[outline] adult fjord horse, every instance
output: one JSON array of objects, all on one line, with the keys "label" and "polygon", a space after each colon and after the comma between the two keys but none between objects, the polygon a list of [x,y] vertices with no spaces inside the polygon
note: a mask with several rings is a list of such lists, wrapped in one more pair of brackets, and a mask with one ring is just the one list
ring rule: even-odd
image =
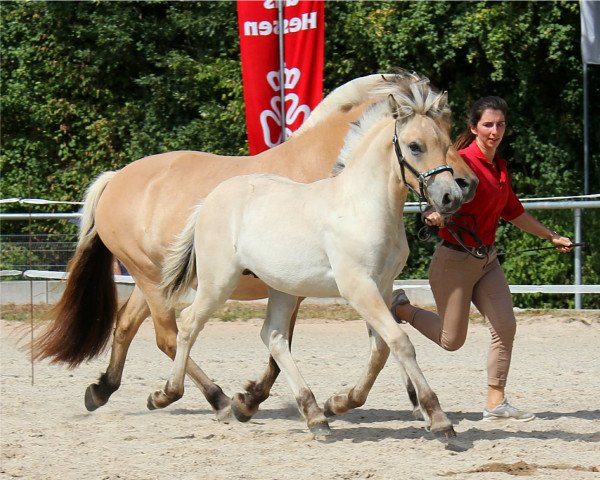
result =
[{"label": "adult fjord horse", "polygon": [[365,319],[372,332],[386,343],[400,363],[415,389],[419,404],[429,420],[431,432],[452,436],[454,431],[416,361],[414,348],[408,336],[394,320],[389,310],[394,280],[404,267],[408,254],[408,245],[404,229],[403,212],[409,188],[423,192],[428,202],[443,214],[453,213],[462,203],[462,195],[445,161],[450,142],[449,136],[435,121],[450,115],[444,94],[435,93],[419,84],[412,84],[410,95],[392,95],[369,108],[346,139],[336,170],[340,174],[312,183],[299,183],[271,174],[257,174],[234,177],[218,185],[193,212],[167,257],[163,271],[163,284],[168,300],[175,300],[195,284],[197,290],[192,304],[182,311],[175,360],[166,386],[149,397],[150,407],[163,408],[183,396],[186,365],[191,347],[212,313],[231,296],[245,272],[249,271],[265,282],[269,290],[267,314],[260,336],[285,376],[311,432],[321,435],[330,434],[329,423],[292,357],[288,340],[291,318],[300,297],[344,297]]},{"label": "adult fjord horse", "polygon": [[[178,151],[143,158],[116,172],[108,172],[99,177],[89,189],[84,208],[78,247],[69,268],[70,274],[63,297],[57,306],[55,321],[36,342],[36,357],[65,363],[73,367],[100,354],[108,342],[116,319],[110,360],[106,372],[86,389],[85,406],[91,411],[105,404],[120,385],[128,348],[143,320],[151,314],[156,333],[157,346],[171,358],[175,356],[177,328],[174,309],[169,306],[160,287],[161,270],[168,247],[184,225],[190,209],[222,181],[233,176],[255,172],[271,172],[302,182],[311,182],[328,176],[338,156],[351,122],[356,121],[367,106],[381,99],[391,87],[398,93],[407,92],[412,83],[427,83],[426,79],[413,74],[401,73],[392,75],[375,75],[359,78],[341,86],[324,99],[300,130],[279,146],[252,157],[225,157],[202,152]],[[280,370],[271,358],[262,378],[248,385],[247,392],[236,395],[238,419],[249,419],[267,395]],[[186,372],[201,390],[219,417],[228,413],[232,401],[189,359]],[[113,255],[122,261],[136,282],[132,295],[117,312],[116,292],[111,268]],[[473,196],[478,180],[454,149],[449,148],[446,161],[453,167],[455,180],[462,190],[465,202]],[[262,281],[245,275],[232,295],[232,299],[249,300],[267,297],[267,289]],[[331,413],[339,413],[362,404],[368,391],[361,383],[348,394],[335,396]],[[385,343],[381,342],[373,347],[365,375],[374,380],[372,371],[381,369],[387,358]]]}]

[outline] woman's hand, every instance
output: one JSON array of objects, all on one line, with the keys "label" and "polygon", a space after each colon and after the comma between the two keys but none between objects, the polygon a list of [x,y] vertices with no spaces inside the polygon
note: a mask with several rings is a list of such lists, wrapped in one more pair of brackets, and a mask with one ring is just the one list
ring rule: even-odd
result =
[{"label": "woman's hand", "polygon": [[562,253],[567,253],[571,251],[573,247],[572,241],[567,237],[562,236],[555,232],[552,232],[551,237],[550,235],[550,240],[555,247]]},{"label": "woman's hand", "polygon": [[444,227],[444,217],[432,207],[431,207],[424,211],[422,216],[423,220],[426,225],[431,226]]}]

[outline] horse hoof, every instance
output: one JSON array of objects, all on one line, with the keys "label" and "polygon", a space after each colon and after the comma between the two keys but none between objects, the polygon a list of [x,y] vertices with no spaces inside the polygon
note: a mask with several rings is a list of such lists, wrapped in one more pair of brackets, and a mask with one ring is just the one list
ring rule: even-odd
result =
[{"label": "horse hoof", "polygon": [[331,435],[331,430],[327,422],[325,420],[324,422],[320,422],[309,426],[309,429],[312,434],[316,437],[328,436]]},{"label": "horse hoof", "polygon": [[339,415],[345,413],[352,408],[356,408],[359,404],[351,404],[348,398],[348,394],[338,394],[331,397],[325,402],[323,411],[326,417],[331,417]]},{"label": "horse hoof", "polygon": [[254,408],[250,408],[246,403],[246,396],[242,393],[236,393],[232,399],[231,406],[231,410],[233,414],[237,420],[243,423],[248,422],[254,415],[258,409],[258,405]]},{"label": "horse hoof", "polygon": [[327,417],[332,417],[336,415],[336,414],[333,410],[331,404],[331,399],[329,399],[325,402],[324,407],[324,415]]},{"label": "horse hoof", "polygon": [[170,405],[177,399],[172,399],[168,397],[162,390],[157,390],[157,391],[148,395],[148,401],[146,404],[149,410],[155,410],[160,408],[164,408]]},{"label": "horse hoof", "polygon": [[447,426],[438,428],[432,428],[431,431],[437,438],[444,439],[448,439],[453,438],[457,436],[455,431],[452,425]]},{"label": "horse hoof", "polygon": [[99,408],[99,407],[105,405],[106,401],[102,402],[98,400],[94,392],[96,385],[92,384],[87,387],[85,392],[84,401],[85,406],[88,411],[92,412]]},{"label": "horse hoof", "polygon": [[156,410],[157,408],[153,402],[153,394],[150,394],[147,400],[147,406],[148,410]]},{"label": "horse hoof", "polygon": [[245,411],[242,410],[237,402],[234,402],[231,407],[231,411],[235,417],[238,421],[244,423],[249,421],[252,417],[252,415],[248,415]]}]

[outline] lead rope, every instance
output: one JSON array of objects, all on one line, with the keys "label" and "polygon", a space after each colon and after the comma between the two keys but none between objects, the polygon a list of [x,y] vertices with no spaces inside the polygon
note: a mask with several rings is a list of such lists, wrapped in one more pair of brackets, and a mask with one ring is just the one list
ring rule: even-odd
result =
[{"label": "lead rope", "polygon": [[[472,214],[462,213],[454,213],[445,219],[444,226],[460,246],[470,255],[478,259],[483,259],[489,256],[488,250],[475,231],[476,221]],[[429,225],[425,225],[419,230],[418,235],[419,240],[426,241],[430,240],[433,235],[437,235],[439,231],[439,227]],[[464,234],[471,236],[477,244],[477,247],[468,247],[464,242]],[[457,223],[456,219],[462,217],[472,219],[474,227],[472,228],[464,224]]]},{"label": "lead rope", "polygon": [[[474,217],[470,214],[456,213],[445,219],[445,226],[453,237],[466,252],[478,259],[482,259],[490,255],[486,247],[472,228],[456,224],[452,217],[459,216],[463,216]],[[418,232],[417,236],[420,241],[430,241],[433,236],[437,236],[439,231],[439,227],[425,224]],[[525,253],[556,249],[555,245],[550,247],[540,247],[515,251],[503,252],[496,252],[497,256],[515,255]],[[467,233],[478,243],[478,247],[472,249],[464,244],[462,234]],[[586,248],[586,242],[571,243],[571,248]],[[473,217],[473,223],[475,224],[475,220]]]}]

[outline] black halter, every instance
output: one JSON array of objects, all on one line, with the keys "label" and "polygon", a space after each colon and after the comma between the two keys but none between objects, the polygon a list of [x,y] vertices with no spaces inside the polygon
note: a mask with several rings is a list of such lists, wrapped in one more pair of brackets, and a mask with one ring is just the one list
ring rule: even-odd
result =
[{"label": "black halter", "polygon": [[[453,169],[447,165],[442,165],[431,169],[425,172],[420,173],[412,166],[407,162],[402,153],[399,144],[396,126],[392,142],[394,146],[395,151],[400,167],[402,178],[402,180],[408,187],[412,191],[417,195],[421,203],[429,203],[426,196],[427,192],[427,186],[425,182],[426,178],[445,171],[449,171],[453,175]],[[419,191],[418,191],[406,181],[405,174],[405,168],[407,169],[415,176],[419,183]]]}]

